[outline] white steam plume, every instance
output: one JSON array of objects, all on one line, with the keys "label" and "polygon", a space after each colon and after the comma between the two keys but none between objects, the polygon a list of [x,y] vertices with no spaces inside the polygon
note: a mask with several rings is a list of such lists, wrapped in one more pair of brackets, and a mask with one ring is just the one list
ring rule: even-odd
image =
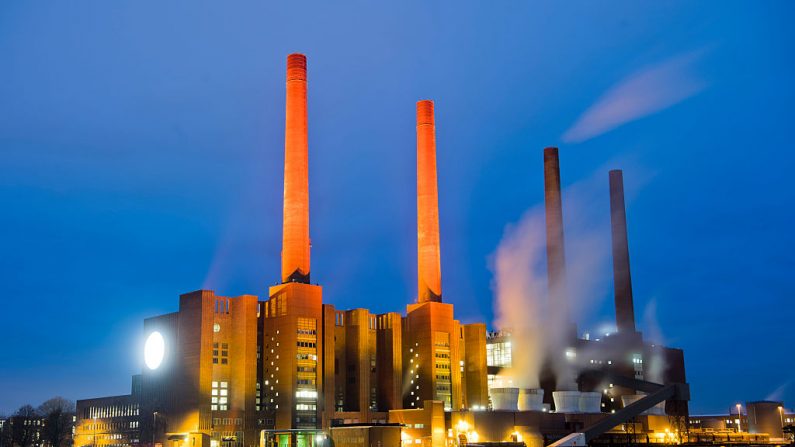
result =
[{"label": "white steam plume", "polygon": [[578,119],[563,135],[563,142],[582,142],[639,119],[673,106],[699,93],[708,85],[694,73],[694,66],[705,50],[695,50],[666,60],[660,63],[642,69],[624,78],[608,90],[590,107]]},{"label": "white steam plume", "polygon": [[609,218],[606,197],[601,199],[600,216],[596,214],[597,196],[606,196],[606,172],[600,172],[596,175],[563,190],[566,258],[566,290],[568,307],[573,312],[568,316],[548,300],[546,268],[546,240],[544,206],[536,206],[527,211],[519,222],[507,227],[493,258],[496,327],[511,331],[513,371],[509,371],[516,386],[534,388],[539,386],[539,376],[546,355],[553,356],[549,359],[557,378],[558,390],[574,387],[573,379],[576,375],[572,364],[566,360],[565,353],[568,347],[570,323],[594,307],[605,294],[609,269],[609,228],[605,221]]},{"label": "white steam plume", "polygon": [[535,209],[528,212],[518,224],[507,227],[494,259],[495,280],[494,285],[497,298],[495,302],[497,319],[495,323],[498,328],[510,331],[512,335],[512,371],[508,372],[517,386],[524,388],[538,388],[540,372],[544,358],[543,327],[543,316],[545,312],[546,279],[543,270],[545,250],[545,225],[543,213]]},{"label": "white steam plume", "polygon": [[646,380],[657,383],[663,383],[664,375],[666,364],[661,347],[665,345],[665,340],[657,320],[657,301],[653,298],[649,302],[645,308],[644,313],[645,338],[659,348],[652,350],[651,358],[647,360],[647,368]]}]

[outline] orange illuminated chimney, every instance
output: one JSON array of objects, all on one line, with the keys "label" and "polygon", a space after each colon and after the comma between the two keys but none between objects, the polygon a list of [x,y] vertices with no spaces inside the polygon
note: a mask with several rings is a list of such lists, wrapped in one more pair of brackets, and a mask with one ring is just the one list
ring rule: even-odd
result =
[{"label": "orange illuminated chimney", "polygon": [[434,103],[430,100],[423,100],[416,103],[417,156],[417,178],[418,252],[418,302],[422,303],[432,301],[441,302],[441,278],[438,200],[434,111]]},{"label": "orange illuminated chimney", "polygon": [[285,141],[284,184],[283,243],[282,260],[282,281],[309,283],[310,277],[309,199],[308,188],[308,158],[306,57],[301,54],[290,54],[287,58]]}]

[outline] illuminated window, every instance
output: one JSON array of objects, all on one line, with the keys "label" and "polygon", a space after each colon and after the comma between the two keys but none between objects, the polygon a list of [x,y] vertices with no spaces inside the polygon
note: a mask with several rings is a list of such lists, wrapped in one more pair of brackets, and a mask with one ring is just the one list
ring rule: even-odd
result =
[{"label": "illuminated window", "polygon": [[211,384],[211,411],[228,411],[228,382],[224,381],[219,382],[213,381]]},{"label": "illuminated window", "polygon": [[511,341],[498,341],[500,342],[489,343],[486,345],[487,351],[487,366],[504,367],[510,367],[512,363],[512,358]]}]

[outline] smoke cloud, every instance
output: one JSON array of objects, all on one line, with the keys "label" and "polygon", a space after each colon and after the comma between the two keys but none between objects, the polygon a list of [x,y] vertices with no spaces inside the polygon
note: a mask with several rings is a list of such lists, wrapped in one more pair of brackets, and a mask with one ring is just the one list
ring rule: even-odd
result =
[{"label": "smoke cloud", "polygon": [[779,386],[773,391],[765,397],[765,400],[770,401],[782,401],[783,399],[784,393],[790,384],[791,380],[784,383]]},{"label": "smoke cloud", "polygon": [[695,50],[672,58],[640,70],[627,76],[611,88],[578,118],[575,124],[564,133],[563,138],[564,142],[582,142],[639,119],[673,106],[701,92],[708,85],[694,73],[694,66],[705,51]]},{"label": "smoke cloud", "polygon": [[497,297],[495,301],[497,321],[496,326],[512,333],[512,371],[507,371],[517,386],[524,388],[538,388],[540,372],[544,357],[543,315],[545,315],[546,289],[543,267],[545,250],[545,226],[543,210],[532,209],[518,223],[507,227],[494,259],[494,286]]},{"label": "smoke cloud", "polygon": [[[568,305],[551,302],[547,285],[546,266],[546,239],[544,206],[538,205],[528,210],[518,222],[507,226],[502,239],[493,256],[495,307],[495,326],[512,333],[512,370],[505,373],[513,379],[513,386],[537,389],[542,366],[548,357],[557,377],[558,389],[576,387],[573,360],[565,358],[571,322],[594,308],[605,295],[609,270],[609,214],[604,196],[600,201],[598,192],[606,192],[606,173],[600,172],[594,176],[563,190],[566,258],[566,292]],[[571,309],[569,316],[561,308]]]},{"label": "smoke cloud", "polygon": [[[645,308],[644,315],[645,336],[647,340],[659,347],[665,345],[665,340],[659,324],[657,320],[657,303],[656,299],[651,299]],[[651,358],[647,360],[646,379],[652,382],[659,383],[663,383],[663,379],[666,366],[665,358],[662,353],[661,349],[654,349],[651,354]]]}]

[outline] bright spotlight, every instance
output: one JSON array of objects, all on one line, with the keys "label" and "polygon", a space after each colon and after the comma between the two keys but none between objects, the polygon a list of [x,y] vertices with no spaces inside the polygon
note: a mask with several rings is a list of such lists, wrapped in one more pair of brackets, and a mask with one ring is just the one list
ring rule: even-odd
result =
[{"label": "bright spotlight", "polygon": [[154,330],[148,337],[145,343],[144,350],[145,364],[149,369],[154,370],[160,366],[164,357],[165,351],[165,342],[163,336],[158,332]]}]

